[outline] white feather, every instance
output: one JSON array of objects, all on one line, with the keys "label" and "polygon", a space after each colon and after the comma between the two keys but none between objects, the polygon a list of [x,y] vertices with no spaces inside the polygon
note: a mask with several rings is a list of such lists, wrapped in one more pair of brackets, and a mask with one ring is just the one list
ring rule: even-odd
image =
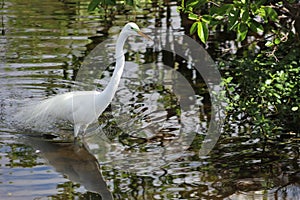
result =
[{"label": "white feather", "polygon": [[107,107],[111,101],[118,87],[125,63],[123,48],[125,42],[128,36],[133,35],[140,35],[149,39],[149,37],[141,33],[137,25],[133,23],[128,23],[122,30],[116,44],[116,64],[114,72],[110,81],[103,92],[91,91],[81,91],[69,92],[64,94],[60,94],[32,105],[24,108],[17,114],[16,119],[30,126],[38,127],[40,125],[44,125],[48,123],[51,123],[56,120],[68,120],[74,124],[74,136],[77,137],[81,129],[84,134],[86,129],[91,123],[95,122],[102,113]]}]

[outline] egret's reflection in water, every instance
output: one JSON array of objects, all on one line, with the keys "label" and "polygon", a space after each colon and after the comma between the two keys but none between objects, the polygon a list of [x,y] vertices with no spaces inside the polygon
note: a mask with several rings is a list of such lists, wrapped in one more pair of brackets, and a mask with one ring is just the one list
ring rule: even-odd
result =
[{"label": "egret's reflection in water", "polygon": [[102,199],[107,200],[113,199],[111,192],[108,190],[107,185],[102,175],[100,170],[100,166],[97,160],[88,150],[84,145],[80,145],[68,142],[63,142],[52,140],[46,140],[40,137],[25,137],[26,143],[31,146],[43,156],[43,158],[47,160],[56,170],[58,172],[66,176],[70,180],[77,183],[81,184],[85,189],[91,192],[97,193],[101,195]]}]

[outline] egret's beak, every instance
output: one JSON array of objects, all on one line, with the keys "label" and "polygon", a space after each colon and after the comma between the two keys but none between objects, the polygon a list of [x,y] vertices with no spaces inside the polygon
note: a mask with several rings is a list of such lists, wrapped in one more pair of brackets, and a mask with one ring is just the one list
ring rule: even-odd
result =
[{"label": "egret's beak", "polygon": [[152,41],[152,39],[148,36],[142,32],[141,31],[137,31],[138,34],[143,37],[147,39]]}]

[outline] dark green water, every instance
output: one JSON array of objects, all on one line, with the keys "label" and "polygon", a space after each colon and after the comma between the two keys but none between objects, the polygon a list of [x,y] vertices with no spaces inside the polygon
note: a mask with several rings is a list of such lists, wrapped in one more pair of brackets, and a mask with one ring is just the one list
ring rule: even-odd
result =
[{"label": "dark green water", "polygon": [[[81,147],[59,137],[53,139],[39,136],[43,133],[61,136],[73,133],[70,126],[54,127],[49,124],[43,124],[43,130],[38,133],[27,130],[18,129],[13,121],[13,113],[22,105],[57,94],[78,89],[83,90],[84,86],[75,78],[87,55],[100,43],[108,39],[114,40],[122,27],[128,21],[137,21],[149,34],[152,28],[158,26],[167,32],[167,22],[171,16],[173,31],[183,34],[180,15],[176,11],[176,1],[167,5],[155,3],[143,6],[143,10],[133,11],[129,9],[123,15],[125,7],[108,15],[87,12],[88,1],[82,0],[51,1],[3,0],[0,4],[1,35],[0,40],[0,109],[0,199],[142,199],[300,199],[299,149],[297,141],[288,144],[280,143],[272,145],[258,139],[252,139],[238,134],[247,132],[246,128],[233,126],[232,130],[223,134],[214,149],[208,156],[199,157],[198,153],[210,119],[210,99],[204,83],[199,75],[179,59],[173,57],[162,51],[154,51],[152,46],[139,39],[130,39],[126,58],[128,62],[117,94],[109,110],[99,120],[102,126],[92,126],[85,142],[86,147]],[[183,154],[167,153],[162,157],[155,157],[155,152],[159,151],[171,140],[177,137],[181,122],[176,95],[172,94],[172,84],[168,84],[168,77],[172,77],[171,72],[162,68],[164,64],[175,66],[197,92],[195,97],[199,102],[196,106],[199,111],[199,118],[193,120],[204,134],[198,134]],[[109,67],[91,83],[101,88],[107,83],[114,68]],[[113,63],[114,47],[108,45],[106,51]],[[186,124],[187,131],[197,129],[192,122],[190,126]],[[95,59],[101,59],[101,55]]]}]

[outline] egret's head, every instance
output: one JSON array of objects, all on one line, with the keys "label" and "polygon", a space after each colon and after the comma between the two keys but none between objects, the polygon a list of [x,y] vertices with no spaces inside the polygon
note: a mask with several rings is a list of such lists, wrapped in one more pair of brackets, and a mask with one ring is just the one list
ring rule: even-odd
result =
[{"label": "egret's head", "polygon": [[139,35],[149,40],[153,40],[151,38],[142,32],[141,31],[137,24],[133,23],[134,22],[130,22],[126,24],[122,31],[126,32],[129,35]]}]

